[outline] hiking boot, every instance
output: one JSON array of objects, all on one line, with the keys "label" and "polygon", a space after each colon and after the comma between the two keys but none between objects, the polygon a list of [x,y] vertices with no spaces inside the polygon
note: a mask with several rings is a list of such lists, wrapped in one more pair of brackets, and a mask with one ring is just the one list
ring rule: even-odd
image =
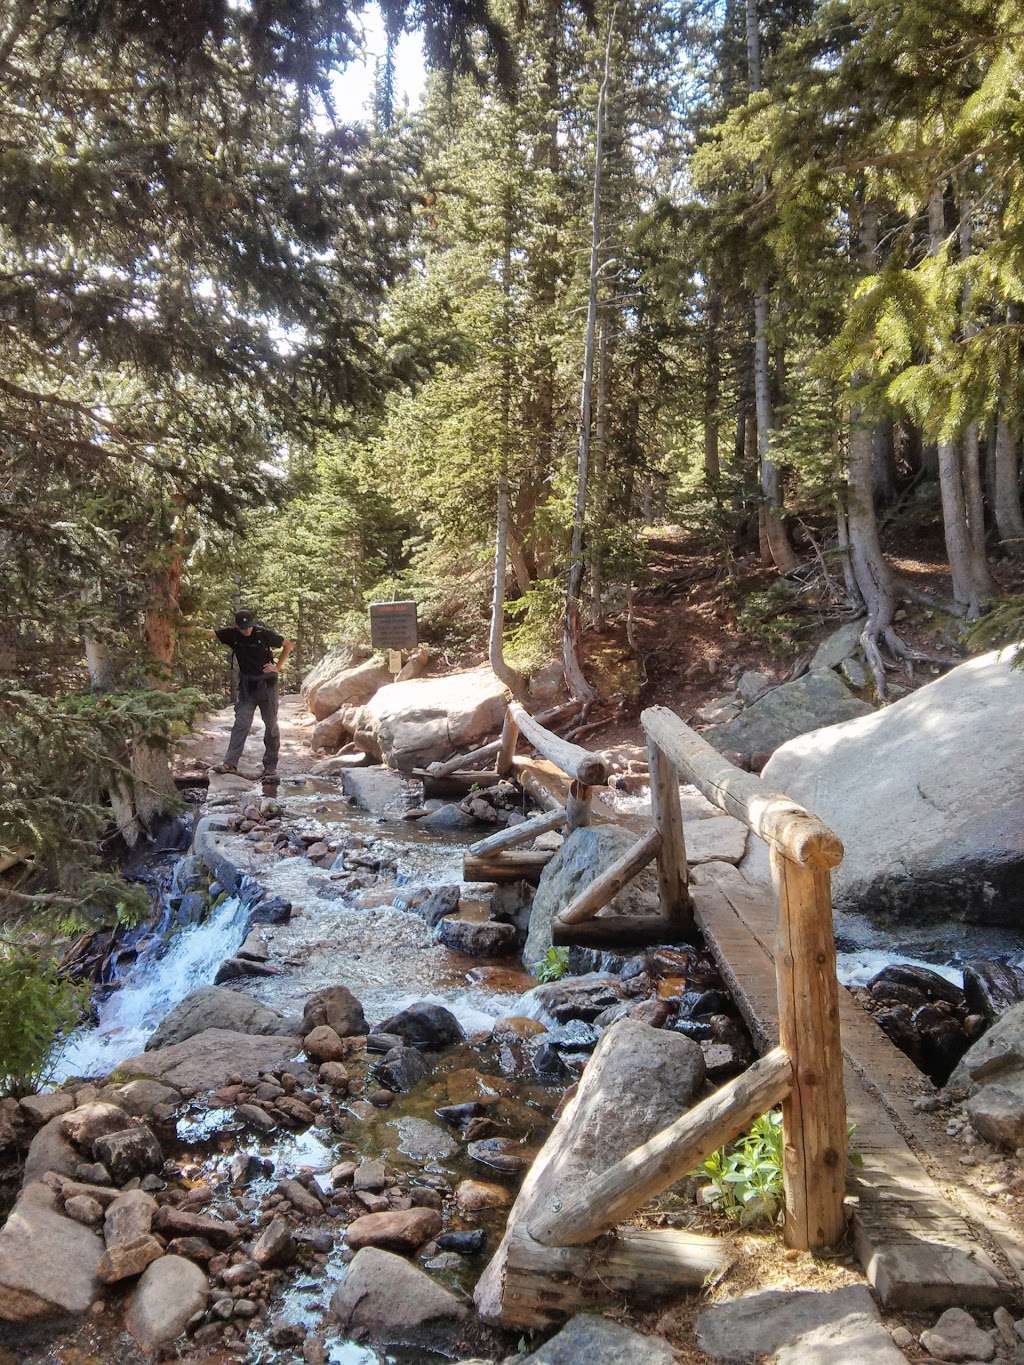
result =
[{"label": "hiking boot", "polygon": [[211,771],[216,774],[223,774],[238,775],[238,768],[236,764],[222,763],[213,767]]},{"label": "hiking boot", "polygon": [[276,768],[269,768],[265,766],[261,771],[259,776],[263,780],[278,780],[278,773]]}]

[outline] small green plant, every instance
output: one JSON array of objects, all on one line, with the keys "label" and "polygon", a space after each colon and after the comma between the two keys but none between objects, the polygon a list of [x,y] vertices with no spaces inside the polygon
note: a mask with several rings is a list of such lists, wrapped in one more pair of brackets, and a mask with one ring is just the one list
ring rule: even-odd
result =
[{"label": "small green plant", "polygon": [[[707,1177],[711,1192],[710,1206],[746,1225],[777,1220],[784,1206],[783,1175],[783,1123],[781,1110],[772,1110],[758,1118],[749,1131],[730,1147],[720,1148],[705,1160],[695,1175]],[[850,1146],[848,1161],[855,1166],[862,1165],[862,1157]],[[856,1126],[850,1125],[848,1132],[851,1140]]]},{"label": "small green plant", "polygon": [[77,1025],[86,1003],[87,991],[60,977],[53,961],[41,961],[20,945],[0,949],[0,1096],[29,1094],[46,1081],[55,1042],[59,1036]]},{"label": "small green plant", "polygon": [[549,983],[559,980],[567,974],[569,969],[569,950],[565,947],[553,947],[548,949],[543,959],[535,966],[535,974],[542,983]]},{"label": "small green plant", "polygon": [[745,594],[737,616],[737,626],[742,633],[763,645],[774,655],[783,655],[792,651],[794,638],[814,623],[794,613],[795,596],[792,588],[786,582],[778,582],[767,590]]}]

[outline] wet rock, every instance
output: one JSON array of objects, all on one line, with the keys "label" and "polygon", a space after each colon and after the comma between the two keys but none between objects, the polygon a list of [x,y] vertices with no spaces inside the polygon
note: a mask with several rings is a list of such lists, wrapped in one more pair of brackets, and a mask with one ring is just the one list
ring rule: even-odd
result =
[{"label": "wet rock", "polygon": [[431,1072],[431,1067],[419,1049],[405,1044],[401,1044],[386,1053],[381,1063],[377,1065],[376,1076],[380,1083],[391,1091],[402,1093],[410,1090]]},{"label": "wet rock", "polygon": [[343,1093],[347,1090],[349,1078],[346,1068],[338,1061],[324,1061],[318,1069],[318,1078],[321,1083],[336,1091]]},{"label": "wet rock", "polygon": [[486,1233],[484,1229],[454,1231],[445,1233],[437,1238],[437,1245],[440,1251],[454,1252],[462,1256],[474,1256],[482,1253],[486,1244]]},{"label": "wet rock", "polygon": [[0,1321],[15,1322],[86,1312],[99,1293],[97,1270],[105,1248],[97,1233],[58,1212],[56,1192],[38,1183],[26,1186],[0,1232]]},{"label": "wet rock", "polygon": [[561,1023],[576,1019],[592,1022],[604,1011],[622,1000],[622,987],[617,977],[597,973],[577,978],[566,977],[558,981],[536,987],[525,996],[523,1003],[540,1014]]},{"label": "wet rock", "polygon": [[349,1247],[357,1252],[366,1246],[411,1255],[440,1232],[443,1221],[435,1209],[418,1207],[407,1210],[366,1214],[353,1221],[346,1231],[346,1240]]},{"label": "wet rock", "polygon": [[64,1212],[66,1216],[85,1226],[96,1228],[103,1220],[103,1210],[101,1205],[89,1195],[76,1195],[66,1200],[64,1206]]},{"label": "wet rock", "polygon": [[304,1048],[309,1057],[319,1062],[340,1062],[347,1054],[347,1050],[337,1032],[327,1024],[316,1027],[304,1037]]},{"label": "wet rock", "polygon": [[297,1180],[291,1179],[280,1182],[277,1188],[278,1192],[282,1195],[297,1209],[302,1213],[312,1216],[320,1216],[323,1212],[323,1207],[320,1201],[312,1192],[308,1190]]},{"label": "wet rock", "polygon": [[126,1326],[143,1350],[151,1351],[180,1335],[193,1315],[205,1309],[208,1293],[207,1277],[199,1267],[187,1259],[173,1256],[164,1256],[149,1266],[144,1272],[131,1298],[126,1317]]},{"label": "wet rock", "polygon": [[104,1222],[104,1238],[108,1249],[119,1244],[130,1242],[150,1232],[158,1209],[156,1201],[152,1196],[140,1190],[133,1190],[122,1193],[107,1206]]},{"label": "wet rock", "polygon": [[82,1151],[91,1152],[96,1139],[125,1129],[127,1121],[125,1109],[112,1104],[95,1101],[78,1107],[63,1115],[60,1120],[61,1132]]},{"label": "wet rock", "polygon": [[407,1343],[412,1335],[445,1322],[461,1321],[467,1317],[467,1306],[423,1272],[398,1256],[375,1248],[365,1248],[351,1261],[346,1278],[333,1296],[331,1307],[343,1334],[362,1331],[385,1344],[393,1342]]},{"label": "wet rock", "polygon": [[147,1052],[179,1044],[209,1029],[227,1030],[244,1034],[274,1035],[281,1032],[286,1019],[281,1013],[241,993],[216,986],[206,986],[193,991],[167,1014],[146,1044]]},{"label": "wet rock", "polygon": [[301,1048],[300,1040],[294,1036],[249,1034],[211,1028],[178,1043],[121,1062],[120,1071],[132,1075],[149,1075],[170,1084],[187,1096],[219,1088],[234,1076],[240,1083],[256,1083],[263,1072],[279,1069]]},{"label": "wet rock", "polygon": [[526,1148],[520,1143],[508,1138],[491,1138],[469,1143],[466,1150],[471,1159],[491,1168],[505,1173],[514,1174],[527,1170],[535,1154],[535,1150]]},{"label": "wet rock", "polygon": [[494,1025],[493,1034],[495,1041],[520,1041],[545,1033],[548,1029],[540,1021],[524,1016],[506,1016],[497,1020]]},{"label": "wet rock", "polygon": [[920,1062],[920,1038],[913,1024],[912,1012],[908,1006],[896,1005],[876,1011],[873,1017],[876,1023],[897,1047],[916,1062]]},{"label": "wet rock", "polygon": [[472,1215],[486,1209],[510,1207],[513,1195],[505,1187],[491,1183],[468,1179],[460,1182],[456,1189],[455,1196],[456,1204],[460,1212],[465,1215]]},{"label": "wet rock", "polygon": [[451,950],[469,956],[490,957],[508,954],[515,950],[518,934],[514,924],[491,921],[474,921],[455,918],[442,919],[438,926],[436,936],[438,941]]},{"label": "wet rock", "polygon": [[439,1190],[426,1186],[413,1187],[409,1192],[410,1207],[422,1207],[435,1209],[440,1212],[443,1206],[443,1197]]},{"label": "wet rock", "polygon": [[972,1044],[950,1077],[949,1088],[971,1092],[983,1085],[993,1083],[1006,1086],[1024,1096],[1024,1003],[1011,1007],[982,1037]]},{"label": "wet rock", "polygon": [[115,1183],[122,1184],[133,1177],[160,1170],[163,1163],[163,1154],[156,1136],[146,1124],[106,1134],[96,1139],[93,1145],[93,1156],[108,1169]]},{"label": "wet rock", "polygon": [[930,1355],[944,1362],[990,1361],[996,1353],[995,1344],[991,1335],[978,1327],[970,1313],[960,1308],[950,1308],[941,1315],[933,1328],[922,1333],[920,1338],[921,1344]]},{"label": "wet rock", "polygon": [[165,1237],[192,1236],[203,1238],[217,1248],[225,1249],[239,1239],[239,1229],[237,1224],[211,1216],[191,1213],[168,1204],[160,1207],[154,1219],[154,1229]]},{"label": "wet rock", "polygon": [[1014,1005],[1024,1000],[1024,969],[1002,962],[987,960],[976,960],[966,964],[964,970],[964,991],[967,1007],[970,1011],[983,1015],[989,1024],[993,1023]]},{"label": "wet rock", "polygon": [[21,1112],[33,1127],[39,1128],[56,1118],[72,1110],[75,1105],[73,1094],[65,1091],[27,1096],[20,1101]]},{"label": "wet rock", "polygon": [[212,1246],[202,1238],[194,1237],[181,1237],[171,1239],[165,1247],[168,1254],[183,1256],[202,1265],[208,1265],[218,1254]]},{"label": "wet rock", "polygon": [[267,962],[270,955],[269,947],[257,931],[253,930],[249,932],[241,947],[237,950],[236,957],[242,959],[258,962]]},{"label": "wet rock", "polygon": [[593,1365],[672,1365],[675,1355],[668,1342],[660,1336],[647,1336],[596,1314],[578,1314],[542,1346],[521,1359],[521,1365],[579,1365],[583,1361]]},{"label": "wet rock", "polygon": [[245,1185],[272,1173],[273,1169],[273,1162],[268,1158],[262,1158],[254,1153],[240,1151],[233,1156],[229,1165],[229,1175],[232,1185]]},{"label": "wet rock", "polygon": [[277,1216],[266,1227],[253,1245],[251,1253],[252,1261],[259,1267],[279,1265],[286,1262],[291,1256],[293,1245],[293,1237],[291,1227],[283,1217]]},{"label": "wet rock", "polygon": [[316,1113],[310,1106],[293,1096],[286,1096],[277,1101],[277,1109],[292,1123],[298,1126],[308,1126],[316,1120]]},{"label": "wet rock", "polygon": [[220,984],[226,981],[255,976],[259,977],[276,976],[281,974],[282,968],[266,962],[261,962],[239,957],[232,957],[225,960],[221,963],[215,976],[215,984]]},{"label": "wet rock", "polygon": [[419,821],[419,828],[436,833],[462,832],[475,829],[479,823],[478,818],[455,803],[448,803]]},{"label": "wet rock", "polygon": [[453,1014],[442,1006],[425,1002],[418,1002],[383,1021],[378,1028],[380,1033],[396,1035],[404,1042],[427,1051],[440,1051],[465,1039],[464,1031]]},{"label": "wet rock", "polygon": [[118,1106],[133,1117],[152,1117],[157,1109],[177,1105],[182,1097],[176,1089],[161,1082],[147,1078],[140,1078],[122,1085],[105,1087],[99,1098]]},{"label": "wet rock", "polygon": [[403,1039],[396,1034],[389,1034],[375,1031],[367,1035],[365,1044],[367,1053],[381,1053],[385,1054],[395,1047],[403,1045]]},{"label": "wet rock", "polygon": [[366,1022],[360,1002],[345,986],[339,985],[321,989],[310,995],[305,1002],[302,1019],[302,1033],[304,1037],[322,1025],[329,1027],[341,1038],[363,1035],[368,1031]]},{"label": "wet rock", "polygon": [[915,965],[898,963],[887,965],[868,982],[868,987],[878,999],[894,998],[883,993],[886,986],[899,986],[909,988],[919,993],[926,1001],[944,1000],[958,1009],[966,1004],[965,992],[937,972]]},{"label": "wet rock", "polygon": [[377,1159],[364,1158],[358,1165],[353,1177],[353,1188],[358,1191],[378,1192],[384,1189],[387,1183],[387,1176],[384,1161]]},{"label": "wet rock", "polygon": [[1024,1095],[999,1084],[990,1084],[982,1087],[968,1100],[967,1113],[973,1127],[986,1141],[1008,1150],[1015,1150],[1024,1145]]},{"label": "wet rock", "polygon": [[97,1274],[100,1281],[105,1284],[110,1284],[142,1274],[148,1266],[164,1255],[164,1246],[154,1235],[142,1234],[133,1239],[108,1246],[99,1264]]},{"label": "wet rock", "polygon": [[403,1117],[390,1122],[389,1126],[396,1128],[399,1137],[398,1152],[417,1161],[442,1160],[455,1154],[458,1150],[458,1144],[447,1131],[426,1120],[415,1117]]},{"label": "wet rock", "polygon": [[402,889],[397,893],[396,903],[401,908],[410,910],[423,917],[427,924],[432,928],[448,915],[453,914],[458,910],[461,898],[461,888],[457,883],[435,887],[421,887],[410,890]]},{"label": "wet rock", "polygon": [[263,1107],[250,1103],[237,1106],[236,1115],[243,1123],[260,1131],[266,1133],[273,1131],[277,1126],[277,1122]]},{"label": "wet rock", "polygon": [[445,1122],[455,1127],[464,1127],[473,1119],[486,1113],[486,1106],[479,1101],[469,1101],[464,1103],[442,1106],[435,1110],[435,1114]]},{"label": "wet rock", "polygon": [[279,897],[263,897],[250,911],[250,924],[255,925],[281,925],[289,922],[292,915],[292,905],[290,901]]}]

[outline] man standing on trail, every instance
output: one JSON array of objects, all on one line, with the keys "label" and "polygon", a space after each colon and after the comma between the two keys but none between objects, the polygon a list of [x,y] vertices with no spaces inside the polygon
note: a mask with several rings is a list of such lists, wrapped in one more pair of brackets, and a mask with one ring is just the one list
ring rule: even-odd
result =
[{"label": "man standing on trail", "polygon": [[[265,726],[263,779],[276,776],[280,739],[278,712],[277,675],[284,666],[293,647],[292,642],[266,626],[256,622],[252,610],[242,609],[235,613],[235,626],[216,629],[212,633],[221,643],[232,649],[238,664],[239,680],[234,721],[224,761],[213,770],[220,773],[235,773],[258,706]],[[275,662],[273,654],[275,649],[282,650]]]}]

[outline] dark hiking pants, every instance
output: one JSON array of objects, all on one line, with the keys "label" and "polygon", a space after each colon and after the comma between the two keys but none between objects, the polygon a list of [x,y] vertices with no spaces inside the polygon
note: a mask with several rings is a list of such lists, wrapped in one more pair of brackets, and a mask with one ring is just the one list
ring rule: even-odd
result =
[{"label": "dark hiking pants", "polygon": [[269,675],[263,678],[240,677],[233,725],[225,758],[225,763],[237,766],[258,707],[265,726],[264,743],[264,766],[268,769],[276,769],[280,744],[280,735],[278,721],[278,700],[276,677]]}]

